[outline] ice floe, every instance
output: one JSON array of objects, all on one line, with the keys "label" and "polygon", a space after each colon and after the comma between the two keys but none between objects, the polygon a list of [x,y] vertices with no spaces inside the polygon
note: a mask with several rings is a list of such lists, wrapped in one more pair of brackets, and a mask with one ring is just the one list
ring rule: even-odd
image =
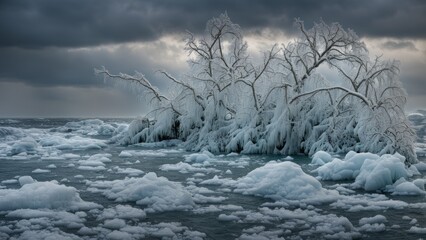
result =
[{"label": "ice floe", "polygon": [[158,177],[154,172],[150,172],[140,178],[126,178],[122,180],[88,182],[87,184],[92,187],[100,189],[105,196],[118,202],[123,202],[130,201],[135,202],[140,205],[147,205],[146,212],[157,212],[177,210],[185,210],[192,209],[194,205],[194,202],[189,192],[179,183],[170,181],[164,177]]},{"label": "ice floe", "polygon": [[300,166],[292,162],[270,162],[256,169],[236,181],[234,192],[261,196],[278,200],[288,199],[289,200],[303,200],[316,202],[327,201],[336,198],[339,194],[335,191],[324,189],[319,181],[313,177],[303,172]]},{"label": "ice floe", "polygon": [[0,211],[8,210],[25,209],[25,208],[32,209],[46,208],[51,209],[71,209],[71,210],[96,208],[100,207],[98,204],[90,202],[86,202],[81,199],[79,194],[75,188],[59,184],[53,181],[51,182],[31,182],[31,179],[27,178],[20,178],[19,181],[21,183],[22,187],[18,189],[0,189]]}]

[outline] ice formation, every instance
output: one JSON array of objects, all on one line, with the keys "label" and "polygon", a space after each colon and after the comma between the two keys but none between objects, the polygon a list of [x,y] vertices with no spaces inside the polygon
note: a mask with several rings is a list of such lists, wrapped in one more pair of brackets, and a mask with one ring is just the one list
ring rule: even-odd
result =
[{"label": "ice formation", "polygon": [[300,166],[291,162],[270,162],[261,167],[260,167],[252,171],[245,176],[237,180],[235,184],[235,192],[239,192],[245,194],[259,195],[277,200],[304,200],[316,202],[333,199],[337,197],[339,193],[324,189],[319,181],[313,177],[303,172]]},{"label": "ice formation", "polygon": [[174,77],[164,71],[160,71],[173,85],[173,94],[162,94],[141,72],[134,75],[122,74],[114,75],[104,68],[95,70],[107,79],[114,79],[129,83],[133,89],[140,89],[152,105],[152,110],[146,117],[135,119],[124,133],[117,135],[116,140],[124,144],[132,144],[142,142],[156,142],[172,139],[182,140],[184,148],[195,151],[258,153],[270,153],[293,154],[301,152],[311,155],[318,151],[339,152],[358,151],[382,154],[399,152],[405,156],[408,162],[413,163],[417,161],[414,149],[414,134],[404,113],[405,94],[398,77],[398,66],[396,62],[370,57],[366,46],[352,30],[346,30],[337,23],[329,25],[321,21],[308,30],[301,20],[296,21],[300,35],[281,49],[276,45],[264,53],[264,59],[258,65],[250,58],[240,27],[232,22],[225,13],[208,21],[205,36],[198,38],[190,33],[186,41],[186,49],[191,57],[190,71],[183,80]]},{"label": "ice formation", "polygon": [[[312,162],[316,164],[327,162],[313,171],[318,174],[318,178],[325,180],[355,180],[351,187],[358,188],[362,188],[368,191],[384,190],[388,187],[396,183],[401,179],[407,179],[418,173],[417,169],[412,167],[410,168],[405,165],[405,157],[397,153],[392,155],[388,154],[385,154],[381,156],[370,153],[357,153],[350,151],[343,159],[335,158],[331,161],[329,155],[321,153],[316,155]],[[420,194],[423,190],[416,186],[421,184],[419,180],[417,185],[410,183],[403,183],[400,187],[399,185],[394,188],[388,188],[388,190],[395,191],[395,194],[410,193],[415,193]],[[325,161],[321,159],[325,157]]]},{"label": "ice formation", "polygon": [[122,180],[88,182],[87,184],[95,188],[101,189],[101,190],[105,196],[116,201],[121,202],[131,201],[141,205],[146,205],[148,208],[144,211],[153,212],[157,212],[177,210],[187,210],[193,208],[194,204],[191,194],[178,183],[170,181],[164,177],[158,177],[154,172],[150,172],[140,178],[126,178]]},{"label": "ice formation", "polygon": [[83,201],[75,188],[59,184],[55,182],[36,182],[28,177],[21,177],[19,181],[22,187],[18,189],[0,189],[0,211],[22,209],[37,209],[41,208],[56,209],[72,209],[72,210],[96,208],[101,207],[97,204]]}]

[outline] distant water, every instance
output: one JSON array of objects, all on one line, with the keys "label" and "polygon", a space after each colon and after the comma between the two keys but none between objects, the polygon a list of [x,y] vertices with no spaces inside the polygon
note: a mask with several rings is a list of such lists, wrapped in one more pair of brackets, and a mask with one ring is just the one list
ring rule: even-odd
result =
[{"label": "distant water", "polygon": [[[269,155],[250,155],[216,156],[209,162],[189,163],[200,170],[192,171],[164,171],[159,169],[165,164],[175,164],[185,161],[185,156],[192,153],[185,152],[177,146],[171,147],[124,146],[108,143],[110,136],[95,134],[99,126],[87,126],[87,132],[61,128],[69,122],[79,122],[85,119],[0,119],[0,127],[11,127],[22,130],[27,136],[19,136],[13,139],[3,136],[0,142],[0,207],[6,190],[20,188],[19,183],[12,180],[28,175],[40,182],[56,180],[60,184],[76,188],[84,201],[97,203],[103,206],[101,210],[81,210],[86,216],[73,210],[68,211],[84,220],[82,224],[93,231],[86,235],[81,231],[81,224],[74,228],[69,225],[56,225],[46,217],[8,217],[9,211],[0,211],[0,233],[6,233],[0,236],[23,237],[26,232],[41,236],[49,236],[77,238],[112,238],[114,233],[122,237],[145,237],[151,239],[174,237],[194,239],[198,236],[207,239],[232,239],[248,237],[255,239],[281,237],[288,239],[352,238],[375,239],[417,239],[426,237],[426,196],[395,196],[385,193],[369,193],[359,190],[339,194],[347,196],[346,201],[337,201],[321,204],[307,204],[295,202],[277,203],[271,199],[258,196],[246,195],[233,192],[233,188],[219,185],[200,184],[205,180],[212,179],[217,176],[221,179],[237,179],[270,161],[286,161],[285,156]],[[125,226],[107,227],[105,220],[99,218],[104,209],[111,208],[119,204],[139,209],[146,209],[146,205],[131,201],[110,199],[100,192],[95,191],[96,186],[89,183],[104,181],[123,180],[133,175],[119,171],[128,168],[141,170],[145,173],[154,172],[159,176],[166,177],[169,181],[181,183],[186,190],[195,185],[202,196],[212,197],[204,203],[198,202],[193,209],[181,211],[147,212],[144,219],[124,219]],[[103,170],[79,170],[81,161],[99,153],[110,154],[109,161],[102,162]],[[28,136],[34,139],[39,145],[25,153],[14,155],[7,154],[12,145]],[[294,162],[300,165],[305,173],[315,176],[311,171],[315,168],[309,165],[310,159],[304,156],[292,156]],[[79,144],[78,140],[104,141],[105,146],[86,149],[82,147],[74,148],[74,144]],[[105,127],[111,126],[118,129],[120,124],[125,125],[129,123],[130,119],[101,119]],[[381,214],[387,219],[383,222],[377,221],[362,229],[359,219],[373,217]],[[340,182],[322,181],[322,186],[327,189],[335,189],[341,185],[345,190],[350,182]],[[356,206],[370,206],[370,209],[348,212],[347,208]],[[118,156],[124,151],[133,151],[133,156],[129,157]],[[46,169],[50,172],[34,173],[34,169]],[[72,141],[61,143],[55,142],[58,138]],[[65,158],[66,154],[73,154],[79,156],[74,158]],[[408,232],[415,226],[419,233]],[[226,216],[238,216],[234,220],[226,219]],[[52,142],[41,147],[43,140]],[[347,225],[343,219],[349,220],[352,226]],[[416,178],[424,178],[424,172]],[[199,169],[214,169],[212,172]],[[132,176],[142,178],[144,174]],[[407,203],[399,206],[394,203]],[[321,223],[329,221],[329,225]],[[38,132],[30,129],[43,130]],[[51,211],[61,211],[55,208]]]}]

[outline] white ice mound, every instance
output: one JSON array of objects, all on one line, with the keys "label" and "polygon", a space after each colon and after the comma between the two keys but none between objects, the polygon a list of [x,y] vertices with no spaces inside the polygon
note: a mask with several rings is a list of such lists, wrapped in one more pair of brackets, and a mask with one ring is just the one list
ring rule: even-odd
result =
[{"label": "white ice mound", "polygon": [[185,155],[185,162],[192,162],[199,163],[203,163],[207,161],[207,162],[213,160],[214,156],[213,154],[208,151],[204,151],[201,153],[194,153],[189,155]]},{"label": "white ice mound", "polygon": [[194,205],[194,202],[190,193],[179,183],[170,181],[164,177],[158,177],[155,173],[151,172],[140,178],[126,178],[122,180],[87,182],[91,187],[100,188],[105,196],[118,202],[135,201],[137,204],[149,206],[145,210],[148,212],[158,212],[178,210],[185,210],[192,209]]},{"label": "white ice mound", "polygon": [[403,178],[401,178],[392,185],[394,186],[388,186],[388,191],[392,192],[392,195],[426,195],[425,187],[426,181],[426,179],[415,179],[415,180],[411,182],[407,181]]},{"label": "white ice mound", "polygon": [[350,180],[355,179],[358,175],[360,171],[361,167],[367,159],[374,160],[379,158],[379,156],[375,154],[369,153],[356,153],[351,151],[347,154],[343,160],[337,159],[339,158],[334,158],[332,161],[325,164],[315,170],[320,178],[320,179],[325,180]]},{"label": "white ice mound", "polygon": [[30,137],[25,137],[19,141],[14,143],[10,151],[11,155],[14,155],[22,153],[35,153],[36,151],[39,147],[38,143],[32,138]]},{"label": "white ice mound", "polygon": [[386,186],[391,185],[401,178],[406,178],[413,176],[413,170],[406,167],[404,163],[406,158],[397,153],[392,155],[386,154],[379,156],[375,154],[367,153],[361,153],[349,152],[343,160],[336,158],[313,171],[318,172],[318,177],[323,180],[350,180],[355,179],[355,182],[351,185],[356,188],[362,188],[368,191],[384,190]]},{"label": "white ice mound", "polygon": [[314,202],[319,199],[324,199],[327,195],[330,197],[336,197],[338,196],[337,192],[331,191],[324,189],[319,181],[313,177],[303,172],[300,166],[292,162],[276,162],[272,161],[263,166],[252,171],[245,176],[237,180],[235,185],[236,189],[233,191],[247,194],[256,195],[274,199],[275,200],[311,200]]},{"label": "white ice mound", "polygon": [[316,165],[324,165],[324,164],[332,161],[333,159],[333,158],[329,153],[322,151],[317,151],[312,157],[312,159],[311,164]]},{"label": "white ice mound", "polygon": [[398,154],[391,155],[386,154],[375,160],[367,159],[363,164],[360,170],[359,176],[357,176],[353,185],[356,187],[361,187],[368,191],[371,191],[383,189],[388,185],[392,185],[396,181],[401,178],[407,178],[412,176],[412,173],[406,167],[404,163],[405,158]]},{"label": "white ice mound", "polygon": [[29,178],[25,179],[20,179],[20,183],[24,185],[19,189],[0,189],[0,211],[23,209],[37,209],[41,208],[56,209],[68,209],[72,210],[97,208],[101,206],[97,204],[83,201],[74,187],[69,187],[64,185],[60,185],[55,182],[31,182]]}]

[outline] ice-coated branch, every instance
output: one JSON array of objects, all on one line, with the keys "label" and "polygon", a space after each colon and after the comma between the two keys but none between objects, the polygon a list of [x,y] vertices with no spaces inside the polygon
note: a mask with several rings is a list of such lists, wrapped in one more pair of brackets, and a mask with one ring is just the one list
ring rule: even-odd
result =
[{"label": "ice-coated branch", "polygon": [[338,86],[335,86],[333,87],[319,88],[309,92],[304,93],[297,95],[291,99],[289,103],[291,104],[295,102],[298,99],[305,96],[311,96],[316,94],[320,92],[328,92],[334,90],[340,90],[344,92],[346,92],[346,94],[356,97],[362,101],[362,102],[368,106],[370,106],[369,100],[364,96],[361,94],[357,92],[352,91],[346,88]]},{"label": "ice-coated branch", "polygon": [[160,93],[151,84],[142,74],[138,77],[120,73],[120,74],[117,75],[109,73],[109,71],[105,69],[105,67],[100,68],[102,69],[95,69],[95,73],[97,74],[106,76],[113,79],[117,79],[127,81],[134,82],[149,90],[149,92],[153,94],[158,101],[160,102],[163,100],[169,101],[169,99]]}]

